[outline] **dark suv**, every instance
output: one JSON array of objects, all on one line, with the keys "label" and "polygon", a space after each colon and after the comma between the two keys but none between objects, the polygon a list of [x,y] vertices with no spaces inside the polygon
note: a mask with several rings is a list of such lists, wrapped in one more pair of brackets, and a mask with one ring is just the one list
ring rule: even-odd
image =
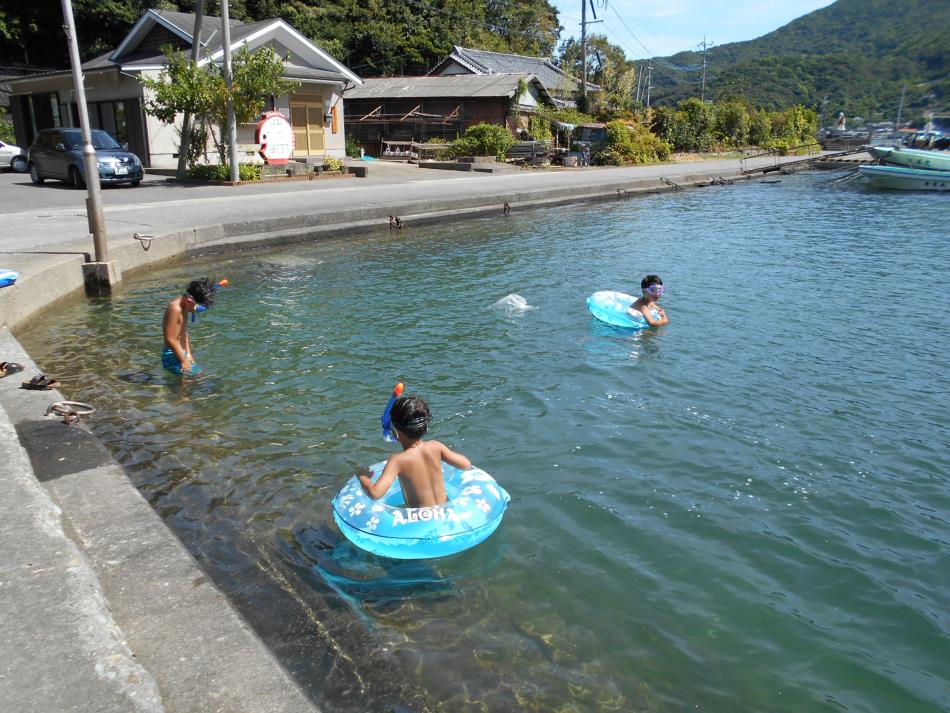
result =
[{"label": "dark suv", "polygon": [[[81,130],[77,128],[55,128],[40,130],[28,151],[28,163],[31,180],[38,185],[43,183],[46,178],[54,178],[69,181],[74,188],[83,188],[85,184],[85,167],[82,155],[82,141]],[[91,132],[92,143],[96,153],[100,182],[104,184],[130,183],[137,187],[143,178],[143,164],[136,155],[124,149],[114,138],[104,131],[93,128]]]}]

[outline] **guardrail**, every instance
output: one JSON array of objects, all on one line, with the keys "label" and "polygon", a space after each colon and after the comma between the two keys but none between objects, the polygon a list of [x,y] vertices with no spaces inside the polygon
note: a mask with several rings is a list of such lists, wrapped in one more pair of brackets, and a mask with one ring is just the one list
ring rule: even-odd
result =
[{"label": "guardrail", "polygon": [[[750,172],[751,170],[767,172],[771,170],[778,170],[781,164],[778,160],[779,156],[784,156],[791,152],[797,151],[801,149],[808,149],[809,155],[821,149],[821,145],[817,142],[809,142],[807,143],[781,149],[771,148],[761,153],[743,157],[740,161],[740,170],[744,173]],[[771,156],[775,158],[775,166],[771,169],[747,169],[745,161],[764,157]],[[813,157],[805,160],[813,160]],[[783,165],[789,165],[788,163]]]}]

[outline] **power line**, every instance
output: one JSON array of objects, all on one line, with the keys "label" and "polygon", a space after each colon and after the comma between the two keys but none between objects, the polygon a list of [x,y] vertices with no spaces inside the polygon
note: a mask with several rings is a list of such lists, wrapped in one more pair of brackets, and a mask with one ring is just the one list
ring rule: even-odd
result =
[{"label": "power line", "polygon": [[659,64],[673,71],[687,72],[694,71],[698,71],[701,67],[700,65],[690,66],[681,66],[675,65],[667,60],[656,56],[639,38],[626,23],[621,15],[611,5],[610,8],[613,13],[633,39],[640,45],[647,54],[647,56],[652,58]]}]

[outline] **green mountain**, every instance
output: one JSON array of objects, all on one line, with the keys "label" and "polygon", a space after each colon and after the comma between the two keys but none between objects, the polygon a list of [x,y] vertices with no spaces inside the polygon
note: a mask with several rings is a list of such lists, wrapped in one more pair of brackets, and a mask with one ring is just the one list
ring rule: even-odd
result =
[{"label": "green mountain", "polygon": [[[826,96],[825,116],[843,111],[848,117],[861,116],[869,120],[895,119],[902,86],[907,86],[903,118],[916,119],[930,111],[950,117],[946,102],[950,89],[950,2],[943,0],[840,0],[752,41],[727,44],[707,50],[705,97],[716,100],[739,96],[757,105],[775,109],[801,104],[819,111]],[[654,60],[652,103],[670,105],[701,94],[701,52],[685,52]]]}]

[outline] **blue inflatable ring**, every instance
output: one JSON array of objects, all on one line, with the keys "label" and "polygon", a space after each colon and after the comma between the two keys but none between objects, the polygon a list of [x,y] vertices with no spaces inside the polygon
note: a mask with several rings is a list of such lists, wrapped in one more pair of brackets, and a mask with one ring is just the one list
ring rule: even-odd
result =
[{"label": "blue inflatable ring", "polygon": [[20,274],[12,270],[4,269],[0,268],[0,288],[8,286],[14,285]]},{"label": "blue inflatable ring", "polygon": [[[448,501],[445,505],[406,509],[398,478],[380,500],[375,501],[366,494],[356,477],[351,478],[332,501],[334,519],[342,532],[355,546],[381,556],[396,559],[414,559],[435,558],[455,554],[479,544],[490,536],[500,523],[510,498],[509,494],[486,472],[475,467],[464,471],[443,463],[443,473]],[[380,475],[385,463],[371,465],[374,482]]]},{"label": "blue inflatable ring", "polygon": [[[641,314],[634,315],[628,308],[638,299],[630,295],[616,291],[605,290],[593,293],[587,300],[587,306],[592,315],[598,319],[613,326],[637,329],[647,329],[650,325]],[[659,319],[659,313],[652,309],[653,319]]]}]

